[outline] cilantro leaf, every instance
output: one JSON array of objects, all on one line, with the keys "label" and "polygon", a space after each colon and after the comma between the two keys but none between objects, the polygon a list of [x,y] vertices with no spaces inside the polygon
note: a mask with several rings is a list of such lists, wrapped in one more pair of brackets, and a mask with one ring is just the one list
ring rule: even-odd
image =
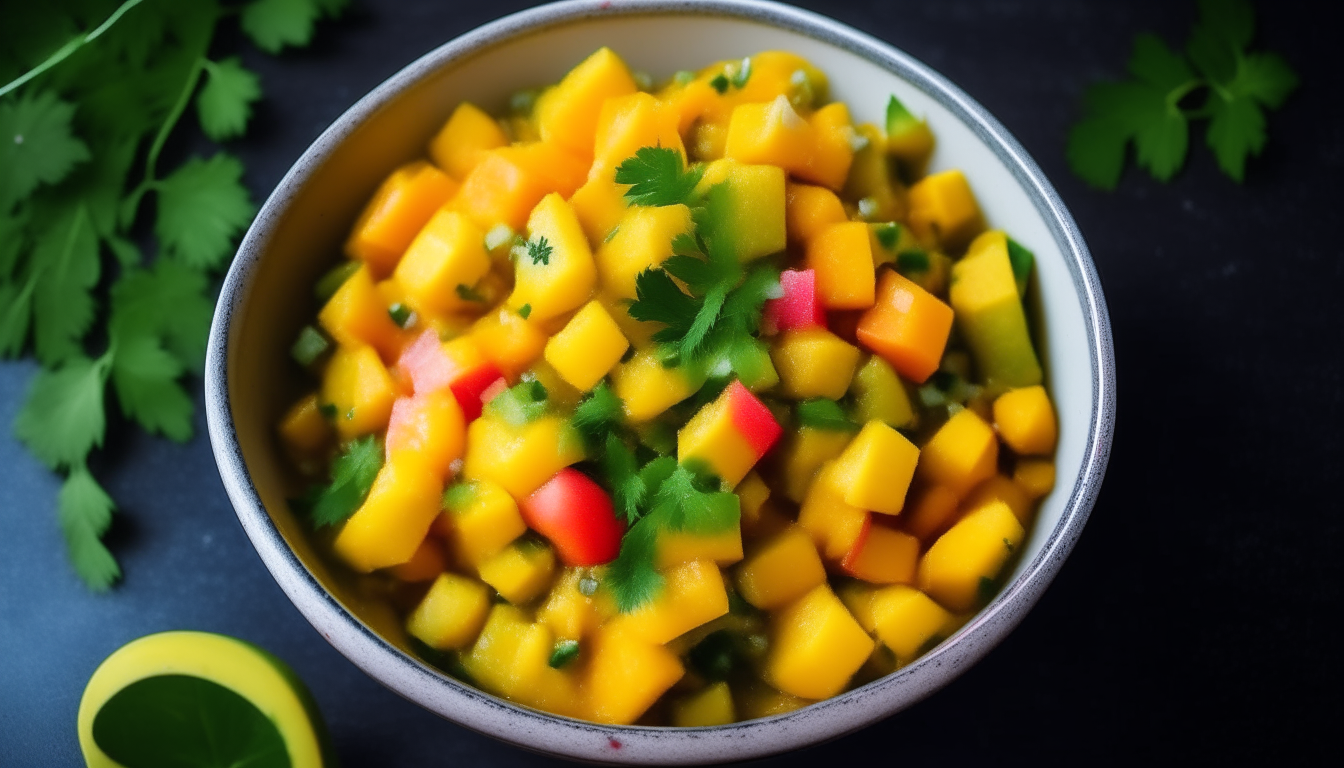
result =
[{"label": "cilantro leaf", "polygon": [[1254,26],[1253,13],[1249,3],[1244,0],[1199,0],[1200,17],[1193,29],[1186,47],[1186,53],[1202,74],[1214,82],[1222,84],[1232,79],[1236,74],[1241,53],[1253,38]]},{"label": "cilantro leaf", "polygon": [[505,390],[491,400],[485,407],[493,415],[515,426],[519,426],[535,421],[549,410],[548,391],[542,383],[534,379],[524,381]]},{"label": "cilantro leaf", "polygon": [[306,46],[311,38],[315,21],[324,12],[329,16],[344,5],[344,1],[320,0],[256,0],[243,7],[240,19],[242,29],[260,49],[272,54],[277,53],[285,46]]},{"label": "cilantro leaf", "polygon": [[647,487],[644,479],[640,476],[634,452],[615,434],[611,433],[606,438],[603,455],[600,463],[611,489],[616,513],[629,525],[635,524],[642,516],[642,507],[646,497]]},{"label": "cilantro leaf", "polygon": [[695,189],[704,171],[699,167],[685,168],[681,154],[672,148],[654,147],[642,147],[632,156],[623,161],[615,172],[615,183],[631,185],[624,195],[631,204],[650,206],[664,206],[692,202]]},{"label": "cilantro leaf", "polygon": [[318,528],[340,524],[352,515],[362,505],[383,465],[384,458],[382,446],[370,435],[352,441],[346,445],[344,451],[331,463],[332,482],[319,490],[316,494],[309,512],[314,525]]},{"label": "cilantro leaf", "polygon": [[738,523],[740,516],[740,503],[738,497],[731,492],[703,490],[702,486],[708,484],[708,478],[704,475],[693,471],[684,465],[680,465],[661,483],[654,497],[654,511],[649,514],[651,519],[655,514],[660,524],[673,531],[689,531],[695,533],[716,533],[727,529]]},{"label": "cilantro leaf", "polygon": [[1254,99],[1270,109],[1278,109],[1287,97],[1298,85],[1298,77],[1283,59],[1272,53],[1249,54],[1241,61],[1241,70],[1233,86],[1238,92]]},{"label": "cilantro leaf", "polygon": [[254,210],[247,190],[241,183],[243,168],[236,158],[220,151],[208,160],[191,159],[167,177],[158,182],[158,214],[155,230],[165,250],[171,255],[194,267],[216,268],[227,259],[231,250],[231,241],[250,223]]},{"label": "cilantro leaf", "polygon": [[658,527],[656,521],[646,518],[631,526],[622,539],[620,550],[616,559],[606,566],[606,574],[602,582],[611,592],[618,611],[622,613],[629,613],[653,600],[664,585],[664,579],[655,569]]},{"label": "cilantro leaf", "polygon": [[41,184],[53,185],[65,178],[76,165],[89,159],[88,147],[72,133],[71,121],[76,109],[75,105],[60,99],[51,91],[29,92],[16,99],[0,100],[0,212],[7,211]]},{"label": "cilantro leaf", "polygon": [[89,588],[96,592],[104,592],[120,577],[121,571],[116,561],[100,539],[110,525],[114,503],[81,462],[72,467],[58,494],[58,519],[71,561],[76,572]]},{"label": "cilantro leaf", "polygon": [[553,252],[553,248],[544,236],[541,236],[537,239],[527,241],[527,255],[532,261],[532,265],[549,265],[551,256]]},{"label": "cilantro leaf", "polygon": [[184,372],[180,362],[160,345],[154,336],[132,335],[127,338],[114,339],[111,379],[121,406],[127,416],[134,419],[148,432],[157,432],[179,442],[184,442],[191,437],[193,402],[175,380]]},{"label": "cilantro leaf", "polygon": [[837,431],[855,431],[859,426],[852,422],[837,402],[833,400],[818,398],[797,403],[796,412],[798,422],[801,426],[824,430]]},{"label": "cilantro leaf", "polygon": [[578,404],[570,422],[590,446],[602,445],[613,430],[620,426],[624,420],[624,406],[622,400],[615,394],[604,380],[598,383],[586,398]]},{"label": "cilantro leaf", "polygon": [[1239,182],[1244,179],[1245,161],[1248,155],[1259,155],[1266,141],[1265,122],[1262,111],[1251,99],[1239,98],[1228,100],[1215,96],[1210,101],[1211,117],[1206,135],[1206,143],[1213,151],[1220,167],[1227,175]]},{"label": "cilantro leaf", "polygon": [[700,307],[700,302],[684,293],[668,273],[664,269],[650,268],[640,273],[636,279],[636,300],[629,306],[628,313],[636,320],[662,323],[667,327],[654,334],[654,340],[662,342],[679,340],[685,335]]},{"label": "cilantro leaf", "polygon": [[33,455],[53,469],[80,465],[93,447],[101,445],[105,428],[103,389],[111,361],[105,357],[95,361],[79,355],[68,360],[56,370],[42,369],[33,379],[26,399],[14,422],[14,435],[24,443]]},{"label": "cilantro leaf", "polygon": [[81,353],[80,340],[88,330],[94,318],[94,305],[91,291],[98,281],[101,270],[97,239],[85,206],[77,204],[60,209],[44,227],[28,263],[32,284],[33,337],[37,358],[49,366]]},{"label": "cilantro leaf", "polygon": [[198,117],[203,130],[212,140],[220,141],[241,135],[244,131],[251,114],[251,104],[261,97],[260,83],[256,74],[245,68],[238,57],[231,57],[218,62],[206,60],[203,67],[208,79],[196,98]]},{"label": "cilantro leaf", "polygon": [[146,335],[158,338],[165,349],[173,355],[182,368],[197,373],[201,371],[209,328],[214,308],[205,274],[176,261],[160,259],[149,269],[133,269],[122,274],[112,287],[109,332],[113,338],[127,338],[137,335]]}]

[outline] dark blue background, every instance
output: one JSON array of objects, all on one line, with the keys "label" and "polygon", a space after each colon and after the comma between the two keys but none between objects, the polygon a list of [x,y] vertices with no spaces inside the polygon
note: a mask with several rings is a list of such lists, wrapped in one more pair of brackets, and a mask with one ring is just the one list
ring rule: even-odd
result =
[{"label": "dark blue background", "polygon": [[[769,764],[938,764],[1325,763],[1341,758],[1340,634],[1327,620],[1341,608],[1342,326],[1339,299],[1344,280],[1338,180],[1344,168],[1338,41],[1315,4],[1259,3],[1259,44],[1283,54],[1303,77],[1303,87],[1268,123],[1270,140],[1241,187],[1220,176],[1196,132],[1187,169],[1166,186],[1131,170],[1114,193],[1093,192],[1068,173],[1062,151],[1086,85],[1121,74],[1134,33],[1150,29],[1179,44],[1195,14],[1193,2],[911,0],[906,2],[803,3],[895,44],[945,74],[996,115],[1037,159],[1078,220],[1099,268],[1114,324],[1120,417],[1105,488],[1077,549],[1037,608],[988,658],[929,700],[860,733]],[[185,628],[229,633],[263,645],[289,662],[307,682],[325,714],[344,766],[537,765],[548,761],[454,726],[383,689],[324,643],[281,593],[245,539],[222,489],[198,412],[196,437],[184,447],[147,436],[115,420],[92,467],[121,507],[108,541],[124,567],[126,580],[106,597],[87,594],[66,564],[53,506],[59,482],[0,429],[0,766],[79,765],[74,716],[84,684],[98,663],[121,644],[152,631]],[[262,74],[266,96],[247,138],[228,147],[246,161],[248,186],[260,202],[312,139],[363,93],[435,45],[522,4],[359,0],[341,21],[321,25],[313,48],[267,58],[225,34],[221,50],[244,48],[245,63]],[[0,424],[11,425],[34,368],[27,362],[0,363]],[[170,145],[170,153],[190,151],[190,137]]]}]

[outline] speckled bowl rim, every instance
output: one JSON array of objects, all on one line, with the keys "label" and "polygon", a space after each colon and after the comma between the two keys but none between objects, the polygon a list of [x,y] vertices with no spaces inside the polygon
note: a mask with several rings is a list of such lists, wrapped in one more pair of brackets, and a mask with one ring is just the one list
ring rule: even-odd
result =
[{"label": "speckled bowl rim", "polygon": [[[572,0],[522,11],[482,26],[445,44],[400,71],[351,107],[309,147],[272,193],[247,234],[224,281],[210,336],[205,373],[206,405],[209,431],[223,482],[244,529],[282,589],[320,633],[353,662],[390,689],[459,724],[525,748],[590,761],[642,764],[697,763],[757,758],[809,746],[862,728],[929,696],[982,657],[1020,622],[1049,584],[1075,544],[1100,489],[1112,442],[1115,412],[1114,352],[1109,318],[1095,266],[1075,222],[1035,162],[994,117],[941,75],[886,43],[819,14],[763,0],[709,0],[701,2],[658,0]],[[288,546],[263,506],[246,467],[232,419],[228,388],[231,331],[275,226],[312,174],[358,125],[417,81],[446,66],[508,40],[589,18],[642,15],[690,15],[734,18],[782,28],[846,50],[900,76],[947,108],[1001,159],[1033,201],[1065,257],[1086,319],[1093,406],[1083,461],[1060,518],[1043,547],[1017,578],[954,638],[898,672],[841,695],[786,714],[719,727],[686,729],[606,726],[551,715],[511,704],[458,682],[400,650],[370,630],[331,596]]]}]

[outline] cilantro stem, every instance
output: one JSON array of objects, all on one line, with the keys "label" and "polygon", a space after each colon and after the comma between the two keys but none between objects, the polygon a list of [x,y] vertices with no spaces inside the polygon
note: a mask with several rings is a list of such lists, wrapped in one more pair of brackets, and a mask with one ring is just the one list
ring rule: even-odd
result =
[{"label": "cilantro stem", "polygon": [[139,4],[143,0],[125,0],[104,22],[92,31],[74,37],[34,68],[0,88],[0,98],[17,89],[63,61],[84,45],[93,41],[113,25],[129,10]]},{"label": "cilantro stem", "polygon": [[[155,188],[157,183],[156,172],[157,161],[167,140],[189,103],[202,73],[210,62],[202,55],[196,59],[172,108],[159,129],[146,155],[144,178],[127,197],[123,202],[119,213],[123,226],[129,226],[134,220],[140,201],[145,193]],[[207,40],[202,52],[208,48],[209,44]]]},{"label": "cilantro stem", "polygon": [[1182,112],[1179,106],[1179,102],[1192,91],[1198,88],[1211,85],[1202,78],[1194,78],[1171,90],[1166,97],[1166,106],[1168,111],[1174,114]]}]

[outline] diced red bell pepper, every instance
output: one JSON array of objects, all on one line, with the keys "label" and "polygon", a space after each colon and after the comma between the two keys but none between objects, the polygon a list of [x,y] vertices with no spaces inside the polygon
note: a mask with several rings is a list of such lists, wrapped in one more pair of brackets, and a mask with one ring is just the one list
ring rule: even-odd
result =
[{"label": "diced red bell pepper", "polygon": [[826,325],[826,315],[817,292],[815,271],[811,269],[801,270],[785,270],[779,275],[783,296],[766,301],[763,309],[762,328],[767,333]]},{"label": "diced red bell pepper", "polygon": [[775,419],[773,413],[738,380],[734,380],[725,391],[728,411],[731,416],[734,427],[755,450],[757,459],[763,456],[774,444],[782,434],[782,428]]},{"label": "diced red bell pepper", "polygon": [[420,394],[446,388],[451,390],[458,401],[467,423],[479,417],[483,406],[483,394],[503,376],[497,366],[483,355],[470,337],[463,336],[446,343],[440,341],[437,332],[431,328],[422,333],[414,342],[405,349],[396,364],[411,379],[413,391]]},{"label": "diced red bell pepper", "polygon": [[525,522],[552,543],[561,561],[567,566],[593,566],[607,563],[617,557],[626,526],[616,515],[612,501],[606,491],[584,474],[571,468],[564,468],[539,488],[520,502],[519,508]]}]

